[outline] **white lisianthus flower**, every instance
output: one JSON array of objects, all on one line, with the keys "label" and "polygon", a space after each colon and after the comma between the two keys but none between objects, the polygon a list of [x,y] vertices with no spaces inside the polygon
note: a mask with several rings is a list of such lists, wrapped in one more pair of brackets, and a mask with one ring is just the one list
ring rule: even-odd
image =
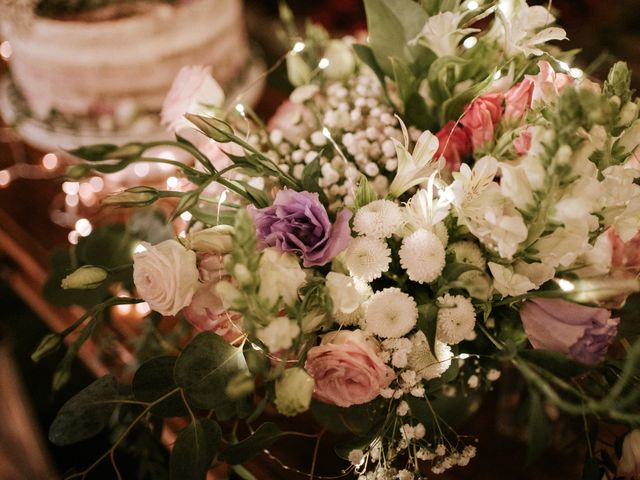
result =
[{"label": "white lisianthus flower", "polygon": [[466,12],[456,12],[446,11],[429,17],[415,41],[420,44],[425,46],[431,50],[439,57],[455,55],[460,40],[471,33],[480,31],[474,28],[469,28],[463,29],[458,27]]},{"label": "white lisianthus flower", "polygon": [[432,162],[434,156],[438,149],[439,143],[437,137],[427,130],[421,134],[411,155],[407,148],[409,136],[405,135],[405,145],[392,138],[398,159],[398,164],[396,174],[389,188],[389,194],[396,198],[400,196],[407,190],[428,180],[431,173],[438,168],[437,162]]},{"label": "white lisianthus flower", "polygon": [[274,319],[265,327],[260,328],[256,330],[256,336],[267,348],[269,352],[273,353],[288,349],[293,345],[293,341],[300,333],[300,326],[294,321],[285,316],[281,316]]},{"label": "white lisianthus flower", "polygon": [[529,291],[538,288],[527,276],[516,273],[510,268],[504,266],[493,262],[489,262],[488,266],[494,279],[493,283],[494,289],[504,297],[509,296],[516,296],[521,295]]},{"label": "white lisianthus flower", "polygon": [[326,285],[333,304],[333,312],[337,319],[343,324],[357,324],[361,316],[361,307],[364,301],[372,295],[371,289],[367,283],[352,277],[336,272],[329,272],[326,278]]},{"label": "white lisianthus flower", "polygon": [[468,264],[484,270],[486,266],[486,260],[479,246],[473,242],[464,240],[466,241],[459,241],[449,245],[448,250],[453,252],[457,262]]},{"label": "white lisianthus flower", "polygon": [[183,308],[189,305],[199,285],[199,274],[196,264],[196,254],[191,250],[187,250],[182,244],[175,240],[167,240],[156,245],[151,245],[145,242],[141,243],[145,250],[133,255],[133,279],[139,296],[145,300],[153,310],[165,315],[175,315]]},{"label": "white lisianthus flower", "polygon": [[351,240],[345,254],[345,263],[351,274],[353,276],[365,282],[370,282],[379,277],[388,270],[391,259],[391,252],[384,241],[378,239],[367,237],[358,237]]},{"label": "white lisianthus flower", "polygon": [[461,295],[454,295],[447,294],[438,298],[439,308],[437,316],[437,327],[436,336],[438,340],[448,344],[456,344],[468,337],[473,333],[476,321],[475,314],[475,310],[470,299]]},{"label": "white lisianthus flower", "polygon": [[376,200],[360,208],[356,213],[353,224],[354,230],[361,235],[364,235],[376,238],[388,238],[400,230],[403,222],[403,216],[400,207],[394,202],[382,199]]},{"label": "white lisianthus flower", "polygon": [[275,307],[280,297],[286,305],[291,305],[297,301],[299,288],[304,284],[306,276],[299,263],[298,258],[294,254],[281,251],[275,248],[266,248],[263,252],[260,260],[259,271],[260,283],[259,298],[267,302],[270,307]]},{"label": "white lisianthus flower", "polygon": [[218,225],[191,233],[187,237],[187,243],[189,247],[199,253],[212,253],[220,255],[224,255],[232,251],[234,227],[227,225]]},{"label": "white lisianthus flower", "polygon": [[192,124],[184,118],[185,113],[200,114],[211,114],[213,109],[222,107],[225,99],[223,90],[211,75],[211,68],[202,66],[187,66],[182,68],[176,77],[164,101],[161,113],[161,122],[171,131],[176,133],[185,128],[193,128]]},{"label": "white lisianthus flower", "polygon": [[560,266],[567,267],[573,264],[577,257],[585,253],[590,250],[588,225],[584,224],[572,224],[571,226],[558,228],[552,233],[541,238],[532,245],[538,251],[537,255],[540,261],[554,268]]},{"label": "white lisianthus flower", "polygon": [[303,369],[299,367],[294,367],[285,370],[281,377],[276,381],[275,390],[275,404],[278,412],[286,416],[294,416],[309,409],[315,383],[313,378]]},{"label": "white lisianthus flower", "polygon": [[450,346],[438,340],[434,343],[435,354],[431,352],[426,336],[422,332],[418,332],[413,338],[413,345],[410,353],[408,357],[408,364],[416,373],[420,379],[431,380],[440,377],[450,366],[453,355]]},{"label": "white lisianthus flower", "polygon": [[411,280],[421,283],[431,283],[440,276],[445,265],[445,250],[439,238],[433,233],[427,230],[420,229],[403,239],[402,245],[399,251],[400,262]]},{"label": "white lisianthus flower", "polygon": [[374,294],[365,304],[365,331],[376,335],[383,338],[396,338],[404,336],[415,326],[418,316],[417,306],[412,297],[395,287],[390,287]]}]

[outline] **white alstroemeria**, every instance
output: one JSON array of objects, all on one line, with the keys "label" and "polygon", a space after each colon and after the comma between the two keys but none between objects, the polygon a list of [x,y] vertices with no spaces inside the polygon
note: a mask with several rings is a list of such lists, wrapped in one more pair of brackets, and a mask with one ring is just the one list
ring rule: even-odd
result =
[{"label": "white alstroemeria", "polygon": [[350,276],[335,272],[329,272],[326,278],[326,286],[333,304],[334,312],[338,312],[344,314],[353,314],[373,293],[368,284]]},{"label": "white alstroemeria", "polygon": [[489,261],[488,266],[493,277],[493,283],[494,289],[504,297],[509,296],[516,296],[524,294],[531,290],[538,288],[527,276],[516,273],[511,268]]},{"label": "white alstroemeria", "polygon": [[459,172],[453,172],[454,182],[446,188],[443,195],[448,200],[454,204],[460,214],[466,204],[478,197],[493,184],[497,186],[493,181],[498,171],[498,162],[494,157],[486,156],[476,162],[472,170],[467,164],[462,164]]},{"label": "white alstroemeria", "polygon": [[275,248],[266,248],[263,252],[260,262],[259,269],[260,283],[259,298],[267,303],[270,308],[275,307],[280,297],[286,305],[292,305],[298,298],[298,289],[304,284],[306,276],[299,263],[298,259],[294,254],[281,251]]},{"label": "white alstroemeria", "polygon": [[573,264],[577,257],[587,252],[592,248],[589,242],[589,232],[588,225],[580,223],[576,223],[567,226],[558,228],[554,232],[539,239],[533,244],[533,248],[538,251],[537,255],[540,261],[550,266],[555,268],[559,266],[568,267]]},{"label": "white alstroemeria", "polygon": [[389,195],[397,198],[409,189],[428,180],[430,175],[438,168],[438,163],[433,161],[435,153],[437,152],[439,144],[437,137],[428,131],[423,132],[418,139],[412,154],[408,150],[408,134],[403,123],[402,124],[404,136],[404,145],[395,139],[392,140],[394,144],[398,160],[397,172],[389,188]]},{"label": "white alstroemeria", "polygon": [[469,34],[480,31],[474,28],[460,28],[460,23],[466,13],[464,12],[456,12],[446,11],[429,17],[418,36],[413,41],[425,46],[430,49],[438,56],[455,56],[460,40]]},{"label": "white alstroemeria", "polygon": [[450,207],[450,202],[442,194],[434,198],[435,185],[437,172],[433,172],[429,179],[427,189],[421,189],[406,203],[405,214],[408,226],[412,230],[416,230],[422,228],[428,230],[432,230],[435,225],[441,222],[447,217]]},{"label": "white alstroemeria", "polygon": [[553,40],[563,40],[567,38],[565,30],[555,26],[551,26],[556,20],[549,10],[542,6],[528,6],[526,0],[505,0],[510,3],[509,8],[500,7],[496,13],[501,22],[504,38],[505,52],[508,58],[523,52],[527,56],[532,55],[539,56],[545,53],[538,46]]},{"label": "white alstroemeria", "polygon": [[514,264],[513,268],[515,273],[527,277],[532,283],[536,285],[536,288],[553,278],[555,274],[555,269],[552,267],[543,263],[529,263],[519,260]]}]

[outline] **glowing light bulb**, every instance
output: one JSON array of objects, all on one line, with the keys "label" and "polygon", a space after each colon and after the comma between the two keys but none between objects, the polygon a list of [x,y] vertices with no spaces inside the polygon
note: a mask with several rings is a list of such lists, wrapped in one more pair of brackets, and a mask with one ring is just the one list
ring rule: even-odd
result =
[{"label": "glowing light bulb", "polygon": [[171,176],[166,181],[167,188],[172,189],[176,188],[178,186],[179,182],[178,178]]},{"label": "glowing light bulb", "polygon": [[502,73],[499,69],[498,71],[496,71],[493,77],[494,80],[497,80],[501,78],[502,77]]},{"label": "glowing light bulb", "polygon": [[134,249],[134,253],[142,253],[148,250],[147,249],[142,243],[141,243],[139,243],[135,245]]},{"label": "glowing light bulb", "polygon": [[478,41],[477,37],[471,36],[469,37],[467,37],[463,42],[463,46],[467,49],[473,48],[477,43]]},{"label": "glowing light bulb", "polygon": [[7,61],[11,57],[13,52],[11,44],[8,41],[4,41],[0,43],[0,56],[3,60]]},{"label": "glowing light bulb", "polygon": [[318,66],[318,68],[322,70],[326,69],[329,65],[330,63],[329,59],[328,59],[324,57],[319,61]]},{"label": "glowing light bulb", "polygon": [[146,163],[136,163],[134,166],[134,172],[137,177],[144,177],[149,174],[150,168],[148,164]]},{"label": "glowing light bulb", "polygon": [[573,78],[578,79],[583,77],[584,73],[580,68],[572,67],[574,68],[570,68],[569,73]]},{"label": "glowing light bulb", "polygon": [[102,178],[100,177],[93,177],[88,181],[91,186],[94,192],[98,193],[99,192],[104,188],[104,182]]},{"label": "glowing light bulb", "polygon": [[186,222],[188,222],[192,219],[192,215],[190,212],[186,211],[187,212],[183,212],[180,216],[180,218]]},{"label": "glowing light bulb", "polygon": [[240,115],[244,117],[245,115],[245,108],[243,104],[239,103],[235,106],[235,109]]},{"label": "glowing light bulb", "polygon": [[75,225],[75,229],[79,235],[85,237],[89,235],[92,231],[92,226],[89,220],[85,218],[81,218],[76,221]]},{"label": "glowing light bulb", "polygon": [[10,171],[6,170],[0,170],[0,188],[8,186],[11,181],[11,175]]},{"label": "glowing light bulb", "polygon": [[479,7],[479,3],[477,1],[473,0],[472,0],[468,2],[467,7],[469,11],[475,10]]},{"label": "glowing light bulb", "polygon": [[74,195],[78,194],[80,187],[80,186],[79,182],[72,182],[66,181],[68,182],[63,182],[62,187],[63,192],[67,194],[68,195]]},{"label": "glowing light bulb", "polygon": [[303,42],[299,41],[297,41],[293,46],[292,50],[294,53],[298,53],[302,52],[305,48],[305,44]]},{"label": "glowing light bulb", "polygon": [[42,163],[43,167],[47,170],[53,170],[57,168],[59,162],[58,159],[57,155],[53,153],[48,153],[44,155],[42,159]]},{"label": "glowing light bulb", "polygon": [[73,230],[71,231],[70,231],[68,235],[68,239],[69,243],[75,245],[78,243],[79,235],[77,231]]},{"label": "glowing light bulb", "polygon": [[566,72],[569,72],[571,69],[569,65],[566,62],[560,61],[558,64],[561,69]]},{"label": "glowing light bulb", "polygon": [[324,135],[327,139],[331,139],[331,134],[327,127],[323,127],[322,131],[323,137]]},{"label": "glowing light bulb", "polygon": [[471,356],[467,353],[462,353],[458,355],[458,358],[462,360],[468,359]]},{"label": "glowing light bulb", "polygon": [[509,16],[513,11],[513,4],[511,0],[503,0],[499,3],[498,7],[503,13],[504,15]]},{"label": "glowing light bulb", "polygon": [[79,196],[75,194],[70,194],[65,196],[65,204],[70,207],[74,207],[78,206],[79,202]]},{"label": "glowing light bulb", "polygon": [[144,316],[150,313],[151,311],[150,307],[149,306],[146,302],[144,302],[135,305],[135,309],[138,314],[142,316]]},{"label": "glowing light bulb", "polygon": [[575,289],[575,285],[571,282],[565,279],[557,279],[556,281],[561,290],[565,292],[570,292],[574,290]]}]

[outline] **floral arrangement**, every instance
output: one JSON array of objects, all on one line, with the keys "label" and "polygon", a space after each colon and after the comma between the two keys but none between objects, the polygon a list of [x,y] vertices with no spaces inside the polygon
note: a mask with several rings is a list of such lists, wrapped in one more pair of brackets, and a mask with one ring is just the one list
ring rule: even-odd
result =
[{"label": "floral arrangement", "polygon": [[[584,478],[639,478],[640,349],[637,310],[623,308],[628,297],[640,290],[640,183],[638,102],[630,89],[630,72],[624,63],[615,63],[603,84],[589,80],[587,72],[570,66],[573,54],[547,43],[566,39],[549,9],[520,0],[493,2],[450,0],[365,0],[368,38],[331,39],[316,25],[299,34],[286,7],[282,13],[290,44],[285,59],[293,92],[266,124],[241,102],[229,102],[206,69],[193,66],[182,70],[166,100],[161,118],[177,139],[164,144],[189,155],[192,163],[145,156],[159,142],[84,147],[71,152],[85,161],[69,168],[69,178],[120,171],[135,162],[169,163],[181,171],[180,185],[166,190],[144,185],[112,194],[103,203],[127,208],[172,201],[171,220],[187,218],[187,228],[177,236],[155,243],[137,242],[131,265],[83,265],[62,279],[62,289],[90,289],[124,281],[137,295],[109,297],[67,330],[46,338],[33,356],[37,359],[56,349],[67,335],[83,326],[53,381],[57,388],[67,380],[69,360],[111,305],[146,302],[157,317],[175,317],[191,324],[193,334],[138,366],[130,389],[123,389],[112,375],[103,377],[65,404],[51,428],[50,438],[58,444],[70,444],[99,432],[114,415],[127,425],[115,446],[138,424],[157,430],[155,419],[183,415],[187,420],[172,446],[171,478],[203,478],[215,463],[229,463],[242,478],[253,478],[241,464],[288,433],[264,418],[274,411],[289,418],[310,410],[318,422],[340,430],[338,418],[347,418],[353,438],[335,447],[359,479],[418,479],[468,464],[476,454],[475,440],[455,434],[455,421],[467,417],[504,370],[516,371],[526,380],[531,450],[538,453],[548,444],[549,411],[578,417],[588,445]],[[620,424],[617,450],[598,441],[597,422]],[[95,462],[110,458],[117,473],[112,449]],[[69,478],[85,477],[92,467]],[[454,404],[454,415],[442,413]]]}]

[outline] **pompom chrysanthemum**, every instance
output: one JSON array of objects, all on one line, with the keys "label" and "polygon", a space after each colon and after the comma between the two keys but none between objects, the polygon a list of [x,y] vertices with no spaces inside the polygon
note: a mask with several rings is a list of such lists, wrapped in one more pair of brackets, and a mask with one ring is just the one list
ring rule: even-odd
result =
[{"label": "pompom chrysanthemum", "polygon": [[448,344],[457,344],[472,334],[475,324],[475,311],[473,305],[469,299],[461,295],[454,295],[447,294],[437,299],[440,306],[437,316],[437,330],[436,335],[439,340]]},{"label": "pompom chrysanthemum", "polygon": [[408,275],[411,280],[421,283],[429,283],[435,280],[440,276],[445,264],[445,250],[439,238],[433,233],[427,230],[420,229],[405,238],[399,252],[401,265],[406,270]]},{"label": "pompom chrysanthemum", "polygon": [[420,332],[415,335],[412,349],[408,357],[408,364],[416,373],[418,377],[428,380],[434,379],[439,377],[451,366],[452,353],[451,348],[446,344],[436,339],[434,347],[435,355],[432,353],[425,335]]},{"label": "pompom chrysanthemum", "polygon": [[439,238],[443,246],[446,247],[448,243],[449,238],[449,234],[447,229],[443,221],[433,225],[432,232]]},{"label": "pompom chrysanthemum", "polygon": [[457,262],[468,264],[472,265],[484,270],[486,267],[486,260],[482,253],[482,252],[478,245],[470,241],[459,241],[450,245],[449,248],[455,255]]},{"label": "pompom chrysanthemum", "polygon": [[376,293],[369,299],[365,305],[365,330],[369,332],[384,338],[395,338],[404,336],[414,327],[417,321],[418,313],[417,306],[412,297],[395,287],[391,287]]},{"label": "pompom chrysanthemum", "polygon": [[403,219],[402,211],[396,203],[388,200],[376,200],[358,209],[353,222],[354,230],[360,234],[377,238],[387,238],[391,236],[401,228]]},{"label": "pompom chrysanthemum", "polygon": [[384,241],[378,239],[367,237],[358,237],[351,240],[351,242],[345,253],[345,262],[352,276],[366,282],[370,282],[375,279],[380,277],[383,272],[386,272],[391,261],[391,252]]}]

